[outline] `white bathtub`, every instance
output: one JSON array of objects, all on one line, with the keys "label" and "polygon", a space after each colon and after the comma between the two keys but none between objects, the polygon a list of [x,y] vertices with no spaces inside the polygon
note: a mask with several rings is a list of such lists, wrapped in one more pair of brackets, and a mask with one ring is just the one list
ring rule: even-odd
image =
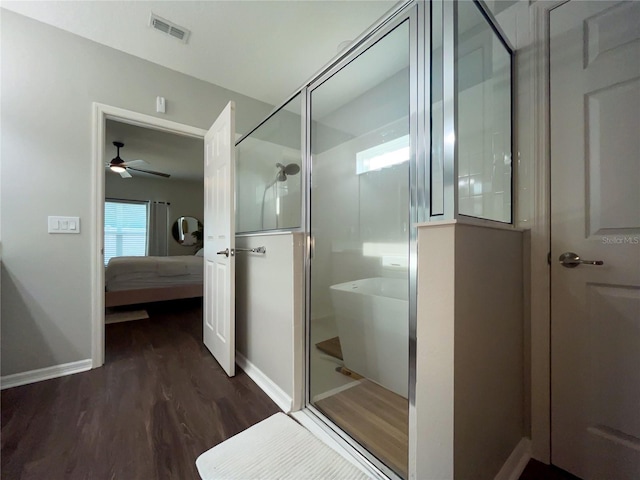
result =
[{"label": "white bathtub", "polygon": [[353,281],[331,286],[330,288],[345,366],[392,391],[406,398],[408,397],[408,345],[409,341],[408,322],[408,279],[384,278],[379,277]]}]

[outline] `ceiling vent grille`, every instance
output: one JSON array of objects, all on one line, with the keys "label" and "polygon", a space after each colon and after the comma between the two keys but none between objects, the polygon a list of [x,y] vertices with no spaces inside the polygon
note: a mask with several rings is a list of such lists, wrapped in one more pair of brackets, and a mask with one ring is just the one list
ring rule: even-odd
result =
[{"label": "ceiling vent grille", "polygon": [[175,38],[186,44],[189,38],[190,34],[189,30],[174,23],[160,17],[152,13],[149,22],[149,26],[153,28],[158,31]]}]

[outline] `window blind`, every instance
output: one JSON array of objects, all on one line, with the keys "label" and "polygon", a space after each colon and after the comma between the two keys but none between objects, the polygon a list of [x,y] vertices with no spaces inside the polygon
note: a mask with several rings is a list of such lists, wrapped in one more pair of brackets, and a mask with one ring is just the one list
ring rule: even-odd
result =
[{"label": "window blind", "polygon": [[104,261],[106,266],[110,258],[120,256],[143,256],[147,255],[148,233],[148,203],[117,200],[107,200],[105,203],[104,226]]}]

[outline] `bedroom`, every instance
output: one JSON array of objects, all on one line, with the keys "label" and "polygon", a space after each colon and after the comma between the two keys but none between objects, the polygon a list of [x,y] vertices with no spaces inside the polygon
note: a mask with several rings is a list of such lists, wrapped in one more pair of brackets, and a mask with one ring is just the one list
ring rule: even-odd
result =
[{"label": "bedroom", "polygon": [[[105,165],[104,242],[106,324],[148,317],[143,304],[202,296],[202,280],[201,239],[203,211],[203,145],[202,140],[111,120],[106,121],[104,156],[110,163]],[[125,169],[113,168],[120,160],[124,161]]]}]

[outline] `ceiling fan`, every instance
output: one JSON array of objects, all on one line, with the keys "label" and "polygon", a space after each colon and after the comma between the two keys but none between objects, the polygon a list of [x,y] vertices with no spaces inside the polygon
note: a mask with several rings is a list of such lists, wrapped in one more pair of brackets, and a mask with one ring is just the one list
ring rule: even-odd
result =
[{"label": "ceiling fan", "polygon": [[147,163],[142,160],[135,160],[127,162],[121,159],[119,152],[120,148],[124,147],[124,143],[116,141],[112,143],[117,149],[117,156],[110,161],[106,166],[114,172],[119,173],[122,178],[130,178],[133,176],[127,171],[129,170],[147,173],[167,178],[171,176],[165,173],[154,171],[133,167],[132,165],[146,165]]}]

